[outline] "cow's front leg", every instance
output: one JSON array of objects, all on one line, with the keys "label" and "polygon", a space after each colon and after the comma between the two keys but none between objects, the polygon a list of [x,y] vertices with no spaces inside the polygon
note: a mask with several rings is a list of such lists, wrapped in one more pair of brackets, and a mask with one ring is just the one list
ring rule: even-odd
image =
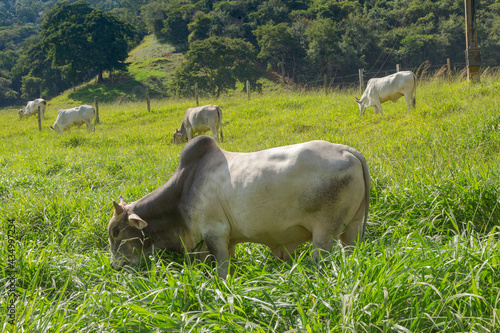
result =
[{"label": "cow's front leg", "polygon": [[230,257],[228,240],[226,236],[213,233],[208,233],[203,236],[207,247],[209,251],[215,258],[217,262],[218,266],[218,274],[220,278],[226,278],[229,268],[229,261]]},{"label": "cow's front leg", "polygon": [[375,101],[375,108],[381,115],[382,117],[383,115],[382,106],[380,102],[379,101]]}]

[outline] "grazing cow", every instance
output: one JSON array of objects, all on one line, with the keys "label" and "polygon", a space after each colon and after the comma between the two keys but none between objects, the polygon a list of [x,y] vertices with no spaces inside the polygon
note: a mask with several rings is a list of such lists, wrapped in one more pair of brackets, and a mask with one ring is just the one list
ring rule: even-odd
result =
[{"label": "grazing cow", "polygon": [[334,244],[334,239],[340,239],[343,245],[352,246],[355,241],[363,238],[368,212],[370,193],[370,178],[366,160],[360,152],[348,146],[321,141],[314,141],[249,153],[235,153],[222,150],[210,136],[201,135],[188,142],[181,153],[178,166],[172,177],[162,186],[136,201],[128,204],[121,198],[120,203],[114,202],[114,214],[108,225],[108,232],[113,268],[119,269],[126,264],[138,264],[141,257],[154,249],[175,251],[180,253],[191,252],[199,248],[212,254],[219,265],[218,275],[224,279],[228,271],[230,257],[234,255],[235,245],[241,242],[252,242],[264,244],[271,248],[276,257],[285,260],[301,244],[312,239],[315,258],[320,250],[330,250]]},{"label": "grazing cow", "polygon": [[208,105],[200,107],[188,108],[186,112],[180,128],[173,133],[173,142],[178,145],[182,142],[191,140],[196,133],[202,134],[210,129],[215,140],[218,140],[218,131],[220,127],[220,130],[221,141],[223,141],[223,136],[221,124],[222,118],[222,112],[218,105]]},{"label": "grazing cow", "polygon": [[54,126],[49,127],[56,132],[61,133],[66,130],[73,126],[77,126],[78,128],[82,125],[86,123],[87,131],[95,130],[92,124],[93,119],[95,116],[95,110],[93,106],[89,105],[84,105],[76,107],[69,109],[63,109],[59,110]]},{"label": "grazing cow", "polygon": [[411,71],[403,71],[381,78],[373,78],[368,81],[367,87],[360,99],[356,99],[360,111],[360,115],[364,114],[366,108],[372,106],[383,115],[381,103],[391,100],[395,102],[402,96],[404,95],[407,103],[408,111],[409,113],[411,105],[415,109],[416,77]]},{"label": "grazing cow", "polygon": [[46,100],[39,98],[41,99],[37,99],[28,102],[26,107],[22,109],[21,108],[18,112],[20,118],[25,117],[27,117],[38,113],[38,108],[40,105],[41,118],[45,118],[44,113],[45,113],[46,105]]}]

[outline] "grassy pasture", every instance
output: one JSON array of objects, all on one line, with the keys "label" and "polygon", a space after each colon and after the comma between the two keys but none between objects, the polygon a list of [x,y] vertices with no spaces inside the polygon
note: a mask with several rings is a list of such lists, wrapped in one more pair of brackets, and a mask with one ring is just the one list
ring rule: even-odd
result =
[{"label": "grassy pasture", "polygon": [[[223,111],[224,150],[251,151],[317,139],[352,145],[366,156],[372,177],[371,205],[366,238],[351,254],[337,248],[317,265],[308,259],[310,244],[303,245],[292,262],[276,262],[267,248],[253,244],[239,244],[229,279],[217,279],[211,266],[172,254],[152,257],[138,270],[112,271],[109,262],[106,227],[112,213],[111,201],[120,195],[132,202],[161,185],[174,173],[182,146],[171,145],[173,131],[179,126],[186,108],[193,106],[193,100],[153,100],[149,114],[144,102],[103,103],[99,106],[101,123],[92,134],[82,128],[58,135],[49,130],[59,108],[69,107],[67,99],[53,100],[46,113],[42,132],[38,132],[35,118],[19,120],[15,110],[0,110],[0,220],[1,258],[9,258],[8,242],[15,242],[15,274],[10,273],[6,259],[1,261],[1,300],[0,325],[6,332],[215,332],[499,332],[500,322],[500,200],[500,79],[486,76],[480,85],[430,79],[417,85],[417,110],[407,115],[404,100],[383,104],[384,117],[373,113],[372,107],[360,118],[353,91],[325,93],[280,90],[253,96],[250,100],[237,93],[214,100],[202,99],[201,104],[219,104]],[[15,325],[9,324],[5,309],[15,301]],[[7,229],[13,224],[16,236],[8,238]],[[8,292],[14,276],[15,294]]]}]

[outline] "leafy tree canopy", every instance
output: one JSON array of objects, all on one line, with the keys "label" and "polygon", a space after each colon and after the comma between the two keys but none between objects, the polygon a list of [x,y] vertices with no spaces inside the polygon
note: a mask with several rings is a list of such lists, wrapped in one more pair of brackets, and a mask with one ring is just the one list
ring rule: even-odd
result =
[{"label": "leafy tree canopy", "polygon": [[[9,86],[21,96],[28,94],[27,90],[22,91],[23,77],[29,75],[43,80],[39,90],[46,93],[56,91],[70,82],[74,84],[92,75],[125,67],[124,55],[134,36],[139,38],[152,32],[159,40],[173,44],[179,51],[186,52],[201,42],[217,37],[248,42],[254,47],[253,58],[247,61],[277,72],[283,77],[300,84],[322,84],[324,75],[337,81],[356,73],[359,68],[378,70],[399,63],[405,68],[415,68],[427,60],[436,65],[444,64],[449,57],[452,63],[465,65],[464,52],[465,47],[464,0],[191,0],[91,0],[87,2],[72,0],[61,2],[54,0],[6,0],[0,3],[0,52],[15,51],[18,59],[12,69],[4,68],[2,75],[11,82]],[[476,2],[479,45],[485,65],[500,65],[500,37],[498,0],[484,0]],[[216,94],[227,88],[202,87],[202,81],[197,81],[200,87]],[[189,66],[178,73],[179,82],[187,80]],[[43,39],[43,47],[37,45]]]},{"label": "leafy tree canopy", "polygon": [[210,37],[210,38],[192,43],[190,49],[186,54],[185,61],[180,69],[175,74],[175,78],[172,87],[178,94],[185,95],[190,95],[193,85],[198,84],[201,90],[206,92],[211,95],[219,95],[223,92],[229,89],[235,89],[237,82],[246,82],[248,79],[253,87],[258,87],[256,80],[261,75],[253,63],[256,55],[255,49],[251,44],[240,39],[233,39],[226,37]]}]

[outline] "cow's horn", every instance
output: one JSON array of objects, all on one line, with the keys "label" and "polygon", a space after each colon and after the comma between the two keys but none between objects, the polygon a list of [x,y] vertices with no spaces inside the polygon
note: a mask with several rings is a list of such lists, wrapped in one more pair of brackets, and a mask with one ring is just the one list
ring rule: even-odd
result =
[{"label": "cow's horn", "polygon": [[114,214],[116,215],[120,215],[124,212],[124,208],[119,204],[114,201],[113,200],[114,210]]},{"label": "cow's horn", "polygon": [[119,197],[120,201],[120,205],[126,206],[125,205],[127,204],[121,195]]}]

